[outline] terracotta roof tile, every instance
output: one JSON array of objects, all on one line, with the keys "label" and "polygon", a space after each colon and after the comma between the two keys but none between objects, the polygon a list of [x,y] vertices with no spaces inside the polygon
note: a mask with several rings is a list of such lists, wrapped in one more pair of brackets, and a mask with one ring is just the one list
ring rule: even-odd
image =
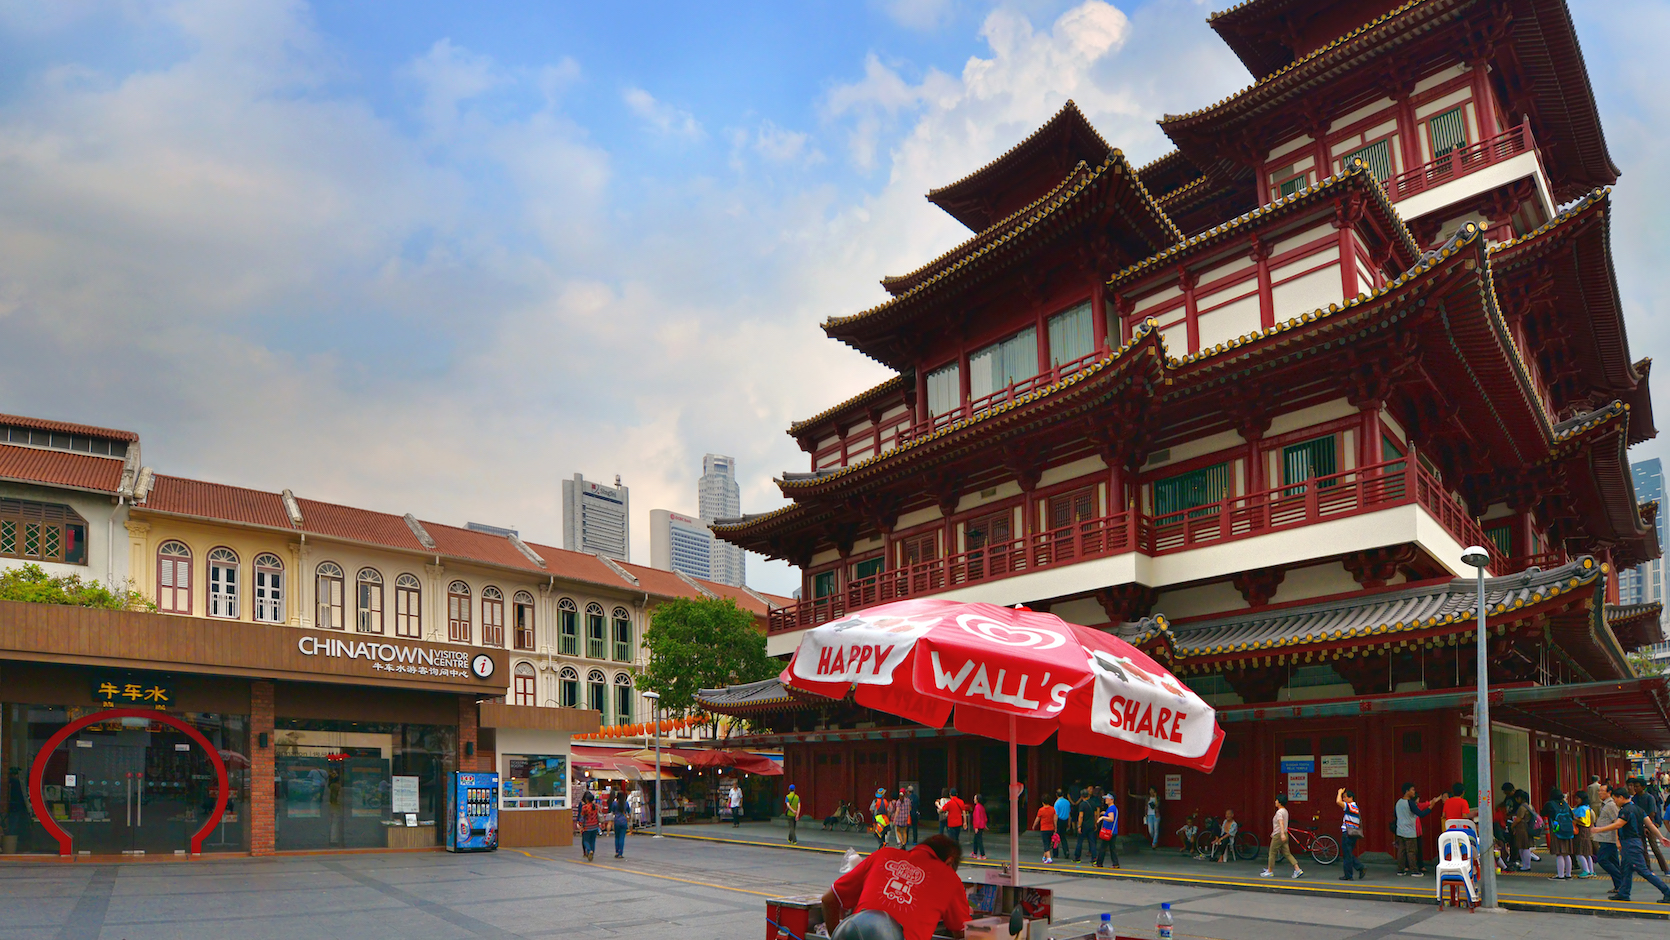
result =
[{"label": "terracotta roof tile", "polygon": [[209,482],[164,475],[158,475],[142,507],[149,510],[257,525],[289,529],[291,525],[279,494]]},{"label": "terracotta roof tile", "polygon": [[733,600],[740,608],[762,617],[768,613],[767,607],[751,594],[737,587],[704,579],[693,579],[704,589],[711,592],[721,598]]},{"label": "terracotta roof tile", "polygon": [[4,444],[0,444],[0,479],[73,487],[115,493],[120,485],[124,461],[119,458]]},{"label": "terracotta roof tile", "polygon": [[607,585],[611,587],[632,587],[594,555],[530,542],[528,547],[547,562],[545,573],[561,578]]},{"label": "terracotta roof tile", "polygon": [[139,440],[139,435],[131,431],[104,428],[95,426],[13,415],[0,414],[0,425],[9,425],[56,432],[128,442],[135,442]]},{"label": "terracotta roof tile", "polygon": [[312,534],[334,537],[381,545],[422,553],[427,552],[401,516],[360,509],[298,497],[297,502],[303,517],[302,530]]},{"label": "terracotta roof tile", "polygon": [[629,563],[617,562],[621,568],[638,578],[640,589],[649,593],[665,597],[678,597],[699,598],[703,595],[673,572]]},{"label": "terracotta roof tile", "polygon": [[[545,569],[541,568],[516,549],[509,539],[501,536],[446,525],[425,520],[421,522],[436,544],[436,551],[445,556],[479,561],[506,567],[517,568],[543,573]],[[403,519],[399,523],[405,528]]]}]

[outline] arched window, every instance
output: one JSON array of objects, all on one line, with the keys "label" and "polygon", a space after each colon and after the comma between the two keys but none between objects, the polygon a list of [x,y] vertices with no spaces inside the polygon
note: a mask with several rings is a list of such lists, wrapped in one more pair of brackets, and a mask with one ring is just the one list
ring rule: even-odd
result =
[{"label": "arched window", "polygon": [[559,673],[559,707],[575,708],[579,707],[579,678],[577,670],[573,667],[567,666],[561,669]]},{"label": "arched window", "polygon": [[401,637],[416,638],[421,637],[421,582],[413,575],[406,572],[397,577],[395,584],[395,619],[396,635]]},{"label": "arched window", "polygon": [[160,612],[187,614],[191,613],[191,551],[183,542],[171,540],[163,543],[157,550],[157,603]]},{"label": "arched window", "polygon": [[615,719],[616,723],[624,724],[633,722],[633,692],[631,675],[623,672],[616,675],[614,681],[616,714]]},{"label": "arched window", "polygon": [[316,568],[316,591],[317,625],[323,629],[344,630],[346,626],[344,614],[344,572],[338,565],[332,562],[322,562]]},{"label": "arched window", "polygon": [[501,591],[497,587],[489,586],[483,589],[482,600],[482,622],[483,628],[482,641],[485,646],[504,647],[504,599]]},{"label": "arched window", "polygon": [[356,607],[356,628],[358,632],[380,634],[384,633],[384,587],[381,573],[372,568],[367,567],[360,570],[357,576]]},{"label": "arched window", "polygon": [[613,649],[613,657],[616,662],[630,662],[632,658],[632,624],[627,610],[622,607],[617,607],[612,611]]},{"label": "arched window", "polygon": [[601,669],[593,669],[588,672],[587,679],[587,707],[599,712],[604,724],[609,724],[608,718],[606,686],[606,677]]},{"label": "arched window", "polygon": [[536,704],[536,690],[537,676],[534,667],[527,663],[519,663],[514,669],[514,704],[531,706]]},{"label": "arched window", "polygon": [[449,584],[447,601],[449,641],[467,643],[472,642],[471,603],[471,593],[468,585],[461,581],[454,581]]},{"label": "arched window", "polygon": [[526,591],[518,591],[513,598],[513,620],[515,649],[531,651],[535,649],[535,617],[534,600],[532,594]]},{"label": "arched window", "polygon": [[210,617],[235,618],[239,617],[239,560],[237,554],[229,548],[218,547],[211,550],[208,555],[208,607]]},{"label": "arched window", "polygon": [[562,598],[559,603],[559,655],[578,656],[578,607],[572,599]]},{"label": "arched window", "polygon": [[587,642],[587,657],[594,659],[606,659],[605,617],[603,607],[595,602],[587,605],[586,614]]},{"label": "arched window", "polygon": [[285,618],[283,589],[284,585],[283,563],[277,555],[270,553],[261,553],[254,558],[254,616],[257,621],[269,623],[283,623]]}]

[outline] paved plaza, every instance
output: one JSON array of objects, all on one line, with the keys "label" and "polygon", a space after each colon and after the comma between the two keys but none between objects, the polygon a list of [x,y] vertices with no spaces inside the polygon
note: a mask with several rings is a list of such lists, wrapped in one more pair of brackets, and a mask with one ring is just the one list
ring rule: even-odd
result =
[{"label": "paved plaza", "polygon": [[[0,863],[0,940],[207,940],[211,938],[405,938],[676,937],[685,940],[755,937],[763,935],[765,898],[821,890],[836,875],[839,855],[683,839],[656,841],[635,835],[622,862],[604,857],[588,866],[574,847],[464,855],[429,853],[312,855],[115,864]],[[1154,912],[1162,901],[1173,902],[1178,936],[1187,940],[1465,940],[1498,938],[1614,940],[1663,937],[1665,924],[1659,920],[1546,913],[1467,914],[1402,903],[1355,898],[1307,897],[1213,887],[1028,872],[1026,882],[1055,888],[1058,911],[1052,937],[1077,937],[1091,930],[1101,911],[1111,912],[1121,935],[1152,937]]]}]

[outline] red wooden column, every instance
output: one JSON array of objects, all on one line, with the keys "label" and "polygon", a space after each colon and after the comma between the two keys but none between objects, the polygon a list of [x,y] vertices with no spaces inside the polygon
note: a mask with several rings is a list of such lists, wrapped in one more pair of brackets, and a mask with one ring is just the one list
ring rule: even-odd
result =
[{"label": "red wooden column", "polygon": [[1091,303],[1092,309],[1093,345],[1096,350],[1110,349],[1106,304],[1105,292],[1099,278],[1093,275],[1091,279],[1092,283]]},{"label": "red wooden column", "polygon": [[[251,696],[249,732],[250,764],[249,826],[251,855],[271,855],[275,849],[274,728],[274,682],[267,680],[258,680],[251,683]],[[267,739],[264,747],[261,742],[263,735]]]},{"label": "red wooden column", "polygon": [[1338,232],[1338,245],[1342,290],[1342,302],[1351,300],[1359,293],[1357,282],[1357,255],[1354,232],[1356,222],[1361,219],[1365,206],[1359,194],[1351,193],[1337,200],[1333,224]]},{"label": "red wooden column", "polygon": [[1271,252],[1271,244],[1254,233],[1249,236],[1249,255],[1256,263],[1261,327],[1267,329],[1274,325],[1273,291],[1269,263]]},{"label": "red wooden column", "polygon": [[1194,290],[1198,282],[1198,276],[1181,266],[1178,270],[1178,285],[1183,294],[1185,303],[1187,339],[1189,348],[1185,350],[1167,350],[1171,355],[1180,356],[1191,354],[1200,348],[1197,304]]},{"label": "red wooden column", "polygon": [[927,421],[931,416],[929,410],[926,381],[926,369],[918,367],[915,378],[916,390],[915,423],[919,424]]}]

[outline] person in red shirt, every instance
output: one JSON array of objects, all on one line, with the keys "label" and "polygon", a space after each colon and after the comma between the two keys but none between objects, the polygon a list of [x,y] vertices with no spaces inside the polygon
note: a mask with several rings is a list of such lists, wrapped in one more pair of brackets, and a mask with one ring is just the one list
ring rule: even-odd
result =
[{"label": "person in red shirt", "polygon": [[1474,817],[1474,812],[1468,801],[1463,795],[1465,787],[1460,783],[1455,783],[1450,790],[1450,796],[1443,801],[1441,813],[1443,820],[1456,819],[1469,819]]},{"label": "person in red shirt", "polygon": [[943,923],[950,936],[962,939],[966,923],[972,917],[965,888],[955,872],[961,860],[961,846],[945,835],[932,835],[908,851],[890,847],[880,848],[835,881],[822,900],[826,929],[839,940],[838,925],[846,915],[877,911],[896,922],[905,940],[931,940],[937,926]]},{"label": "person in red shirt", "polygon": [[967,806],[959,797],[957,789],[952,788],[946,801],[941,811],[946,821],[946,833],[951,840],[960,844],[960,834],[964,825]]},{"label": "person in red shirt", "polygon": [[1034,822],[1034,828],[1040,831],[1042,839],[1044,851],[1041,862],[1048,864],[1053,862],[1053,844],[1057,834],[1057,819],[1055,811],[1050,802],[1046,799],[1040,806]]}]

